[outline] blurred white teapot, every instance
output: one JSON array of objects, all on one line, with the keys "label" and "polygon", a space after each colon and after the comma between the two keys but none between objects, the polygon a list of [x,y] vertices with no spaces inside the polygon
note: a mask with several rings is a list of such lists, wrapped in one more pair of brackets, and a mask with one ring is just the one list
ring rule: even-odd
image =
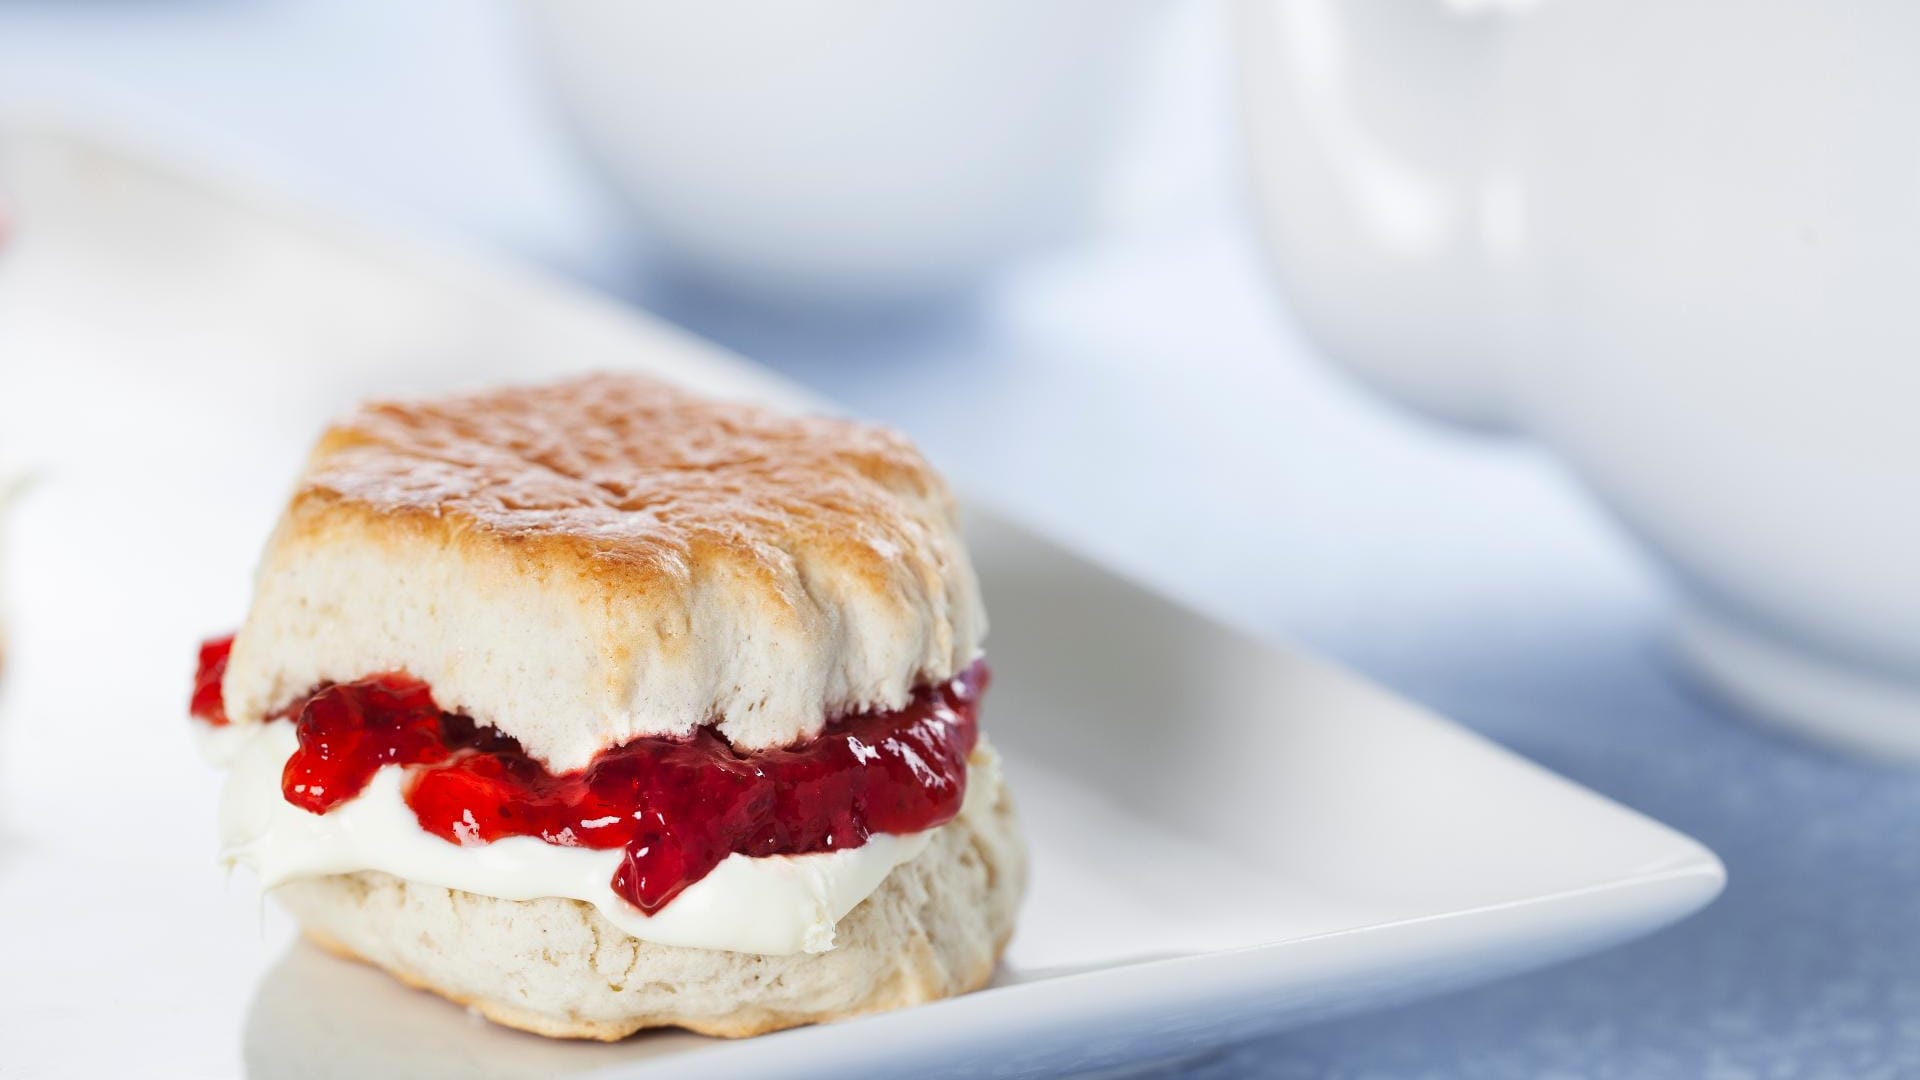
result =
[{"label": "blurred white teapot", "polygon": [[1007,257],[1074,233],[1087,219],[1164,0],[810,0],[796,4],[742,0],[529,0],[525,11],[554,88],[580,134],[655,237],[677,261],[713,283],[788,300],[883,300],[962,287]]},{"label": "blurred white teapot", "polygon": [[1292,306],[1330,353],[1386,391],[1443,417],[1522,430],[1552,445],[1667,566],[1683,597],[1677,641],[1691,668],[1754,713],[1854,746],[1920,760],[1920,266],[1920,6],[1893,0],[1810,3],[1799,0],[1241,0],[1237,29],[1245,125],[1267,239]]}]

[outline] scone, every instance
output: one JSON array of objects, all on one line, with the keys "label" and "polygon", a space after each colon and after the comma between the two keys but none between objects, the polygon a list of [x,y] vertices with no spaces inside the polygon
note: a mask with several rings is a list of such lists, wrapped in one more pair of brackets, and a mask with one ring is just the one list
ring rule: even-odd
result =
[{"label": "scone", "polygon": [[883,428],[709,401],[641,377],[603,375],[546,386],[366,406],[323,434],[265,551],[250,611],[236,636],[204,644],[192,702],[210,757],[228,769],[220,819],[224,859],[250,867],[316,941],[513,1026],[554,1036],[614,1039],[657,1025],[735,1037],[924,1002],[982,986],[1013,929],[1026,858],[993,751],[978,734],[985,615],[948,490],[908,442]]}]

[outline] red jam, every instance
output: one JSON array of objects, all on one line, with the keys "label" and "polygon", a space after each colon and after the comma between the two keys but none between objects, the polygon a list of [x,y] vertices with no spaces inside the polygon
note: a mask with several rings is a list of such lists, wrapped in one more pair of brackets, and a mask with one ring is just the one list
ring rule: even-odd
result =
[{"label": "red jam", "polygon": [[[283,795],[295,805],[319,815],[359,793],[382,765],[412,766],[404,796],[423,828],[455,844],[484,844],[507,836],[533,836],[561,846],[626,849],[613,881],[614,890],[645,912],[655,912],[734,852],[756,857],[858,848],[872,833],[911,833],[938,826],[958,814],[964,792],[967,759],[976,741],[978,700],[989,675],[978,662],[945,685],[920,689],[902,710],[844,716],[807,743],[785,749],[742,753],[704,726],[688,739],[642,738],[602,752],[582,771],[554,775],[525,753],[515,739],[435,706],[428,685],[396,673],[323,687],[286,712],[297,726],[300,745],[283,772]],[[225,642],[203,645],[193,713],[201,717],[201,687],[211,678],[218,702],[216,665],[225,666]]]},{"label": "red jam", "polygon": [[224,726],[227,722],[222,694],[222,685],[233,640],[230,636],[204,641],[200,646],[189,712],[192,716],[214,726]]}]

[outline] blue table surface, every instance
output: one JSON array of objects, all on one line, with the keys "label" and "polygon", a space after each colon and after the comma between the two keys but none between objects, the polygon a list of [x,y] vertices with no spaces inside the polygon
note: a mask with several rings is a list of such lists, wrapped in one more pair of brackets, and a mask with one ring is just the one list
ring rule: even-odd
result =
[{"label": "blue table surface", "polygon": [[1119,169],[1109,226],[1077,245],[1008,269],[978,296],[905,313],[803,317],[765,312],[672,283],[561,136],[531,82],[507,6],[478,0],[216,0],[88,3],[0,3],[0,109],[48,108],[100,118],[191,155],[231,162],[317,199],[442,242],[530,259],[644,306],[912,433],[959,483],[1105,560],[1257,633],[1324,652],[1582,783],[1697,836],[1724,857],[1732,879],[1721,901],[1686,923],[1612,952],[1492,986],[1227,1049],[1182,1069],[1206,1077],[1549,1076],[1865,1077],[1920,1074],[1920,789],[1906,773],[1842,759],[1750,726],[1690,691],[1665,661],[1661,584],[1568,475],[1528,446],[1450,434],[1385,407],[1316,358],[1267,282],[1236,192],[1217,27],[1201,5],[1169,24],[1166,64]]}]

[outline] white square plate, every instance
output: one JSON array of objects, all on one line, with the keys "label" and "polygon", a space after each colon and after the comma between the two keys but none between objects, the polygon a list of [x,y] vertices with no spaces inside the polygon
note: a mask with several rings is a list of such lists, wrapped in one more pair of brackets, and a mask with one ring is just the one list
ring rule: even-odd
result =
[{"label": "white square plate", "polygon": [[930,1007],[732,1044],[668,1032],[610,1046],[555,1043],[491,1027],[440,1001],[299,945],[277,911],[260,915],[248,882],[224,891],[211,864],[215,776],[195,762],[182,713],[192,643],[242,614],[248,568],[304,447],[325,417],[357,397],[597,367],[647,368],[721,392],[808,404],[790,385],[640,316],[525,273],[429,253],[262,195],[44,127],[0,128],[0,183],[18,212],[18,241],[0,260],[0,451],[38,466],[38,487],[18,512],[9,565],[16,647],[0,712],[0,950],[11,973],[0,986],[0,1048],[27,1075],[494,1076],[639,1075],[698,1066],[706,1075],[1027,1075],[1159,1058],[1535,967],[1619,942],[1690,914],[1719,893],[1724,871],[1703,846],[1335,669],[1212,623],[977,507],[971,530],[993,620],[986,726],[1003,754],[1033,842],[1033,887],[1020,928],[993,989]]}]

